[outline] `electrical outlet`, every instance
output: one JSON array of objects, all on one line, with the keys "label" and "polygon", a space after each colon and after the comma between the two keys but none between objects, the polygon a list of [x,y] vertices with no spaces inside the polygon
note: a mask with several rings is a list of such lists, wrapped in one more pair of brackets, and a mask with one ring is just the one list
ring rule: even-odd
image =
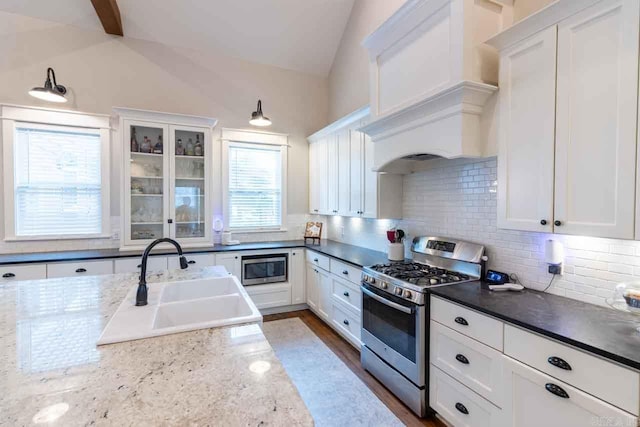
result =
[{"label": "electrical outlet", "polygon": [[562,275],[563,273],[563,264],[559,264],[555,265],[551,264],[553,265],[549,265],[548,270],[549,273],[551,274],[555,274]]}]

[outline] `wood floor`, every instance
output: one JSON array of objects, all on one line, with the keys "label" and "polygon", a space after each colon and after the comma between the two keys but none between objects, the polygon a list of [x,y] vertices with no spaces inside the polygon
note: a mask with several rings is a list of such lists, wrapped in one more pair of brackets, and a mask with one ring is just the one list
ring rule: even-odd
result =
[{"label": "wood floor", "polygon": [[322,320],[309,310],[302,310],[287,313],[268,315],[264,316],[265,322],[295,317],[300,318],[345,364],[355,375],[359,377],[380,400],[407,426],[416,426],[445,427],[445,425],[435,418],[429,419],[422,419],[418,417],[401,402],[373,376],[363,369],[360,363],[360,353]]}]

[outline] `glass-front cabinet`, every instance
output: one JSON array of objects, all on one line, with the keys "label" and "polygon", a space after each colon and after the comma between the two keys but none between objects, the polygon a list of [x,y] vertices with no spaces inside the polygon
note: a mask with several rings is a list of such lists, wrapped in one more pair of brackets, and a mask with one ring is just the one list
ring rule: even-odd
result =
[{"label": "glass-front cabinet", "polygon": [[211,174],[212,152],[212,129],[216,123],[215,119],[122,109],[115,109],[119,116],[122,132],[124,160],[123,169],[122,231],[121,249],[143,248],[157,238],[168,237],[178,240],[184,247],[212,245]]}]

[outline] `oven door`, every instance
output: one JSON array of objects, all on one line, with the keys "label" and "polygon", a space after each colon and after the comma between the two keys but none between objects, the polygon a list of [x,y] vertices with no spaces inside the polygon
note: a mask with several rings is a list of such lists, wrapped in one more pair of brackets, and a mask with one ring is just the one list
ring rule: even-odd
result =
[{"label": "oven door", "polygon": [[425,386],[425,377],[426,361],[425,357],[426,341],[425,319],[426,307],[414,304],[362,283],[362,325],[361,338],[364,345],[419,387]]},{"label": "oven door", "polygon": [[257,256],[252,256],[242,257],[242,276],[241,281],[244,286],[256,285],[270,283],[287,282],[287,256],[275,256],[271,255],[263,256]]}]

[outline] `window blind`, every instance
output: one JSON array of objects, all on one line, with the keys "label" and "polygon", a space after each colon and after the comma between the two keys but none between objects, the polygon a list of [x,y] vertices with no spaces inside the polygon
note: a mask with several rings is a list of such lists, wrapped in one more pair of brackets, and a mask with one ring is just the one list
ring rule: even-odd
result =
[{"label": "window blind", "polygon": [[229,146],[229,198],[228,202],[229,210],[229,228],[246,229],[278,228],[282,225],[282,162],[281,147],[263,146],[234,144]]},{"label": "window blind", "polygon": [[15,129],[14,162],[14,175],[15,227],[16,236],[41,236],[98,234],[102,232],[101,162],[101,144],[99,130],[38,125],[18,124]]}]

